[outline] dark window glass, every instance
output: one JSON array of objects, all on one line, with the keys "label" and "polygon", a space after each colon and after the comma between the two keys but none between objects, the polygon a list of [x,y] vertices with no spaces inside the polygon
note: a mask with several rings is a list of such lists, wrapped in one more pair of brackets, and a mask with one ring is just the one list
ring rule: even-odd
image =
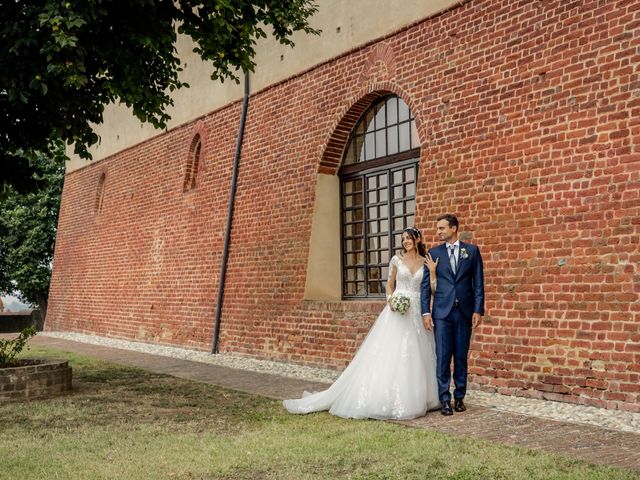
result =
[{"label": "dark window glass", "polygon": [[415,206],[416,183],[419,154],[419,140],[412,115],[405,103],[397,97],[389,97],[381,100],[367,110],[355,127],[340,170],[342,204],[343,298],[384,298],[390,257],[401,249],[401,233],[408,225],[413,225]]},{"label": "dark window glass", "polygon": [[355,128],[349,141],[342,164],[348,165],[380,158],[408,151],[419,147],[419,141],[414,119],[406,103],[398,97],[390,97],[380,101],[366,111]]}]

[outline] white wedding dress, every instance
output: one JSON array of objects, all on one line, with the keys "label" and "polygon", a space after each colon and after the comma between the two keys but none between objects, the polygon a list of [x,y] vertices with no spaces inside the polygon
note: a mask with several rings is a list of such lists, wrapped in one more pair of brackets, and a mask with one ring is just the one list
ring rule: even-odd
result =
[{"label": "white wedding dress", "polygon": [[394,293],[402,293],[410,298],[410,307],[404,315],[395,312],[387,305],[374,323],[363,343],[351,362],[336,381],[326,390],[315,393],[304,392],[301,399],[284,400],[284,405],[288,412],[302,414],[327,410],[332,414],[346,418],[407,419],[423,416],[427,411],[440,406],[436,376],[436,364],[435,343],[433,332],[425,330],[420,313],[420,286],[423,276],[423,267],[413,274],[400,258],[393,256],[389,268],[396,268],[396,288]]}]

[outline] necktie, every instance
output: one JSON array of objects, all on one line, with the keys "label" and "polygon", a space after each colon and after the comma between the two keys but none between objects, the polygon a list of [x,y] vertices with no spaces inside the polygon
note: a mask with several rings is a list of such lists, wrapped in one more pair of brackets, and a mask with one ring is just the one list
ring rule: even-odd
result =
[{"label": "necktie", "polygon": [[455,245],[452,246],[448,248],[450,248],[450,253],[449,257],[451,268],[454,274],[456,273],[456,268],[455,249]]}]

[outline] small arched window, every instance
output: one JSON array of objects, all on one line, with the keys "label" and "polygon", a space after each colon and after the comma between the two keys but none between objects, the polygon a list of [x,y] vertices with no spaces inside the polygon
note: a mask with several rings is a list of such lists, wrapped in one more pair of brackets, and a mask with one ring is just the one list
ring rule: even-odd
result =
[{"label": "small arched window", "polygon": [[104,194],[106,175],[104,172],[100,176],[96,193],[95,210],[96,213],[101,213],[102,211],[104,200]]},{"label": "small arched window", "polygon": [[193,139],[189,151],[189,156],[187,161],[187,165],[183,189],[184,192],[195,189],[196,185],[196,180],[199,167],[202,145],[201,137],[198,133]]},{"label": "small arched window", "polygon": [[418,135],[414,118],[406,103],[398,96],[389,96],[379,100],[366,110],[353,130],[346,149],[339,172],[341,191],[342,279],[343,298],[376,298],[385,296],[385,286],[390,258],[400,249],[402,231],[414,222],[416,182],[420,152]]}]

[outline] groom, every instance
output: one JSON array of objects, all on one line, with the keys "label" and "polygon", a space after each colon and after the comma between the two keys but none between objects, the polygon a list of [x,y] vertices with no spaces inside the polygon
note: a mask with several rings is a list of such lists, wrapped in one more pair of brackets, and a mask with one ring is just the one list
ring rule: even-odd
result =
[{"label": "groom", "polygon": [[455,384],[454,397],[454,408],[456,412],[462,412],[466,410],[463,400],[466,392],[467,376],[467,361],[472,329],[478,326],[484,311],[484,283],[482,258],[477,246],[461,242],[458,238],[458,220],[454,215],[446,214],[437,218],[437,233],[443,244],[428,251],[432,259],[437,262],[436,273],[437,281],[432,313],[430,307],[431,291],[429,269],[425,267],[421,288],[421,309],[424,323],[427,329],[434,330],[437,360],[436,372],[442,415],[452,415],[450,387],[451,371],[450,367],[452,356],[454,361],[453,379]]}]

